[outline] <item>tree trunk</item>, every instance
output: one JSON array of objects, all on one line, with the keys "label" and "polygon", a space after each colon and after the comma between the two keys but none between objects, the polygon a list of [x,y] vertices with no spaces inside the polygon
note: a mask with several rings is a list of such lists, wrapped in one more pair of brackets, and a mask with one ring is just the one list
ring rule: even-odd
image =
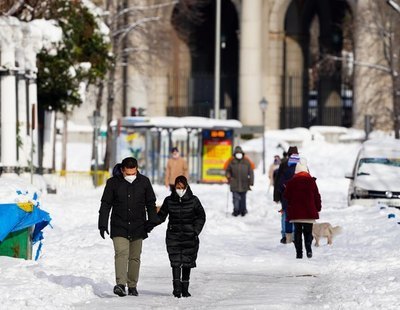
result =
[{"label": "tree trunk", "polygon": [[65,176],[66,174],[67,164],[66,166],[67,156],[67,139],[68,127],[67,129],[68,115],[66,111],[63,115],[63,128],[62,147],[62,155],[61,172],[61,176]]},{"label": "tree trunk", "polygon": [[[110,124],[113,118],[114,93],[114,85],[116,69],[115,66],[115,61],[114,63],[110,69],[107,89],[108,93],[107,100],[107,113],[106,117],[107,123],[106,145],[106,149],[104,161],[104,170],[107,171],[109,170],[110,166],[111,153],[113,145],[112,144],[112,128],[111,130]],[[115,49],[114,44],[113,49],[114,50]]]},{"label": "tree trunk", "polygon": [[400,139],[400,32],[396,31],[394,34],[393,45],[393,65],[392,70],[393,92],[393,103],[394,125],[394,131],[396,139]]},{"label": "tree trunk", "polygon": [[53,127],[54,133],[53,140],[52,159],[52,163],[51,167],[53,172],[57,171],[56,170],[56,159],[55,161],[56,155],[56,146],[57,138],[56,140],[57,134],[57,111],[54,111],[55,114],[54,119],[55,117],[54,125],[54,129]]}]

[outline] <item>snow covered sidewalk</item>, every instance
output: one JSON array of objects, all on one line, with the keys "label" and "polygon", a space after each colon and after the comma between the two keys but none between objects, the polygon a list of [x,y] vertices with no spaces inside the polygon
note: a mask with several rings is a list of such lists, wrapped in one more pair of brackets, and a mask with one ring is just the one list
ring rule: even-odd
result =
[{"label": "snow covered sidewalk", "polygon": [[[257,169],[255,187],[248,194],[248,216],[235,218],[230,215],[232,207],[231,198],[227,201],[227,185],[192,185],[193,192],[199,197],[206,211],[207,221],[200,238],[200,249],[196,268],[192,272],[190,288],[193,297],[177,299],[172,296],[172,277],[164,242],[166,223],[154,229],[149,238],[144,242],[141,272],[138,288],[140,296],[119,298],[112,294],[114,282],[114,264],[112,243],[110,239],[102,240],[97,229],[98,211],[102,188],[96,189],[77,188],[65,190],[60,189],[58,194],[44,197],[42,204],[51,215],[54,229],[46,229],[42,257],[36,262],[0,257],[0,309],[184,309],[337,309],[397,309],[400,302],[400,250],[397,242],[400,236],[400,211],[391,209],[369,208],[359,206],[347,207],[347,181],[343,174],[350,170],[357,151],[357,145],[332,145],[313,142],[300,150],[308,159],[312,173],[316,175],[323,202],[323,208],[320,221],[342,226],[344,232],[336,238],[332,246],[326,246],[326,240],[322,240],[320,248],[313,248],[314,254],[313,259],[296,260],[294,245],[280,245],[280,223],[279,206],[272,202],[272,193],[267,193],[268,181]],[[160,201],[168,194],[165,188],[155,185],[155,190]],[[396,214],[395,219],[388,219],[388,213]]]}]

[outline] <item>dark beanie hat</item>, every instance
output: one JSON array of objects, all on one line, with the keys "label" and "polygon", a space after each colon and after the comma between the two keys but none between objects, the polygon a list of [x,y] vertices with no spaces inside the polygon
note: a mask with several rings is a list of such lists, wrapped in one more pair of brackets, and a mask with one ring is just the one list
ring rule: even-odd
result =
[{"label": "dark beanie hat", "polygon": [[292,154],[298,154],[298,150],[296,146],[290,146],[287,153],[288,153],[288,157],[289,156]]},{"label": "dark beanie hat", "polygon": [[234,154],[239,153],[245,154],[244,153],[241,147],[240,146],[236,146],[234,150]]}]

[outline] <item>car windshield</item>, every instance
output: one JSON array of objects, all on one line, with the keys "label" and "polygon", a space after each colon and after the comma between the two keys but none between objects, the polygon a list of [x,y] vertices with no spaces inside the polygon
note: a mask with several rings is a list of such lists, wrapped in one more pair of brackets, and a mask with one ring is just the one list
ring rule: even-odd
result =
[{"label": "car windshield", "polygon": [[362,158],[359,162],[357,173],[357,176],[364,175],[376,175],[374,176],[383,175],[388,175],[395,174],[400,175],[400,158]]}]

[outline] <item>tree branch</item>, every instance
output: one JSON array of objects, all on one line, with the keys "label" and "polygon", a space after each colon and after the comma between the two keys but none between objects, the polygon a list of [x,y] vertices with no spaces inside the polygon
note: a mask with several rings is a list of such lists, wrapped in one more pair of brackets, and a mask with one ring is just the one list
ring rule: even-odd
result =
[{"label": "tree branch", "polygon": [[17,1],[16,1],[12,7],[3,15],[7,16],[11,16],[17,12],[25,3],[25,0],[19,0]]}]

